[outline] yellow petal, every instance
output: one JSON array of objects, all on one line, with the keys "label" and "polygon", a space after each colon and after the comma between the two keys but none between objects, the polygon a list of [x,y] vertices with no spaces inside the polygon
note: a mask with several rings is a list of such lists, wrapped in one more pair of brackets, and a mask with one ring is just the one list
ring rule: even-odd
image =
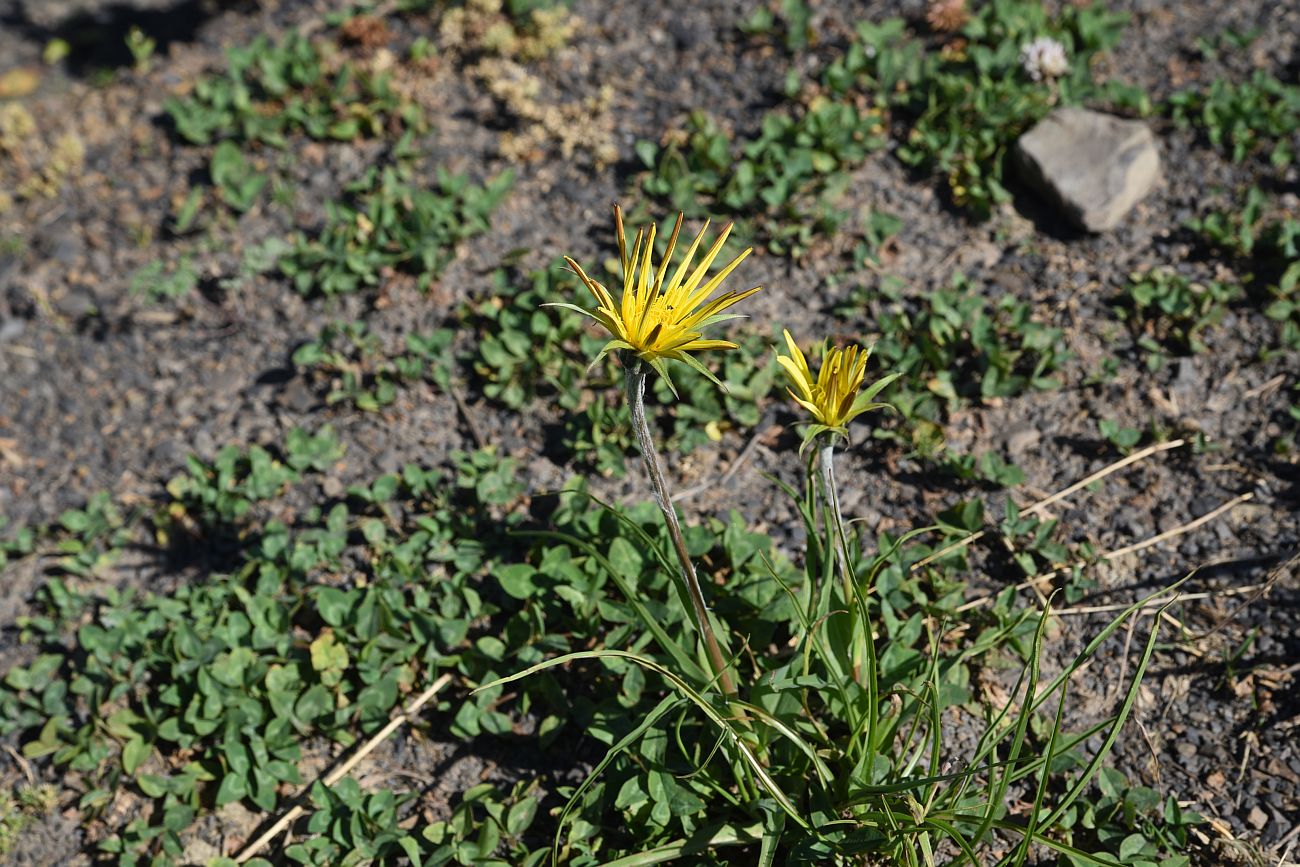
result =
[{"label": "yellow petal", "polygon": [[691,309],[701,303],[712,294],[739,264],[752,252],[752,248],[748,248],[726,266],[705,284],[694,292],[685,300],[684,305],[687,309]]},{"label": "yellow petal", "polygon": [[658,270],[656,274],[655,289],[657,293],[662,292],[664,276],[673,256],[677,240],[684,218],[684,213],[679,211],[674,227]]},{"label": "yellow petal", "polygon": [[627,254],[626,239],[621,208],[618,204],[614,204],[614,214],[616,226],[616,236],[619,249],[621,268],[624,274],[628,272],[629,262]]},{"label": "yellow petal", "polygon": [[789,350],[791,354],[790,358],[797,366],[800,372],[801,379],[809,385],[813,382],[810,370],[804,355],[788,330],[783,329],[783,333]]},{"label": "yellow petal", "polygon": [[798,389],[803,398],[811,401],[813,397],[810,380],[798,366],[796,362],[787,357],[777,355],[777,361],[785,370],[788,378],[793,386]]},{"label": "yellow petal", "polygon": [[718,236],[700,263],[685,282],[681,285],[680,289],[684,294],[692,292],[703,278],[713,261],[721,250],[732,230],[734,224],[728,224]]}]

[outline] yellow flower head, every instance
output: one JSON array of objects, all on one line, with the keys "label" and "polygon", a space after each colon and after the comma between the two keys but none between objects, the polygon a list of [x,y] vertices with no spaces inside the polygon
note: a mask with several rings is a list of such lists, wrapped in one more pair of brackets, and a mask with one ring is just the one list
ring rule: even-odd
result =
[{"label": "yellow flower head", "polygon": [[889,405],[881,403],[873,403],[872,399],[898,375],[894,373],[875,382],[864,391],[858,392],[864,381],[870,349],[854,346],[843,349],[836,347],[824,348],[821,366],[815,379],[804,355],[788,331],[784,330],[784,337],[790,353],[789,357],[777,354],[777,361],[784,369],[793,387],[788,391],[794,399],[811,414],[816,424],[815,433],[823,429],[845,434],[849,422],[859,414]]},{"label": "yellow flower head", "polygon": [[736,348],[735,342],[702,337],[705,328],[738,316],[722,312],[758,291],[759,287],[741,292],[729,291],[711,298],[726,278],[753,249],[747,249],[706,281],[707,272],[724,245],[733,227],[728,224],[696,265],[692,265],[708,227],[707,220],[675,269],[668,274],[684,217],[679,212],[663,258],[655,267],[652,261],[656,226],[639,230],[629,255],[620,208],[615,204],[614,214],[623,280],[622,296],[617,303],[604,285],[588,276],[577,262],[566,256],[566,262],[595,297],[597,305],[591,309],[571,304],[557,304],[593,318],[613,335],[598,358],[612,350],[630,351],[668,379],[665,359],[683,361],[718,382],[690,353],[702,350]]}]

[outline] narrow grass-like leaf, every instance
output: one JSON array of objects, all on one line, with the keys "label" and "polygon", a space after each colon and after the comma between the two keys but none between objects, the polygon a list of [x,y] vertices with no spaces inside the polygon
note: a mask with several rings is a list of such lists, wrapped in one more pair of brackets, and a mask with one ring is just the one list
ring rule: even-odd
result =
[{"label": "narrow grass-like leaf", "polygon": [[696,833],[692,838],[662,845],[647,851],[605,862],[601,867],[640,867],[673,862],[688,856],[699,854],[713,848],[743,845],[751,845],[759,840],[763,832],[762,827],[757,825],[739,829],[728,825],[719,827],[715,825]]},{"label": "narrow grass-like leaf", "polygon": [[670,655],[682,673],[701,684],[709,679],[702,668],[680,644],[672,639],[620,573],[593,544],[570,534],[557,531],[523,531],[514,535],[548,538],[572,545],[590,555],[610,576],[662,650]]},{"label": "narrow grass-like leaf", "polygon": [[729,736],[733,746],[763,788],[799,826],[808,831],[812,830],[811,824],[800,814],[797,808],[773,778],[742,735],[728,718],[678,675],[650,659],[624,651],[606,649],[572,653],[539,663],[523,671],[496,680],[475,689],[475,693],[525,678],[545,669],[583,659],[619,658],[631,661],[659,674],[684,696],[701,709],[710,720]]}]

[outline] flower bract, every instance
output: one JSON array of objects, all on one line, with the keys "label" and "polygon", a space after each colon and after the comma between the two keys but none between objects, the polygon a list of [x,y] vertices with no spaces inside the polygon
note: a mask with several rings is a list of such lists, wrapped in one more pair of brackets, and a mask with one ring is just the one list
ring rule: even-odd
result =
[{"label": "flower bract", "polygon": [[733,228],[726,226],[696,264],[696,258],[708,228],[707,220],[690,244],[680,262],[670,271],[684,216],[679,213],[664,254],[657,266],[654,262],[655,225],[639,230],[629,253],[620,207],[615,206],[614,213],[623,284],[618,301],[604,285],[592,278],[570,257],[564,259],[596,299],[594,308],[562,303],[553,305],[572,309],[598,321],[612,336],[596,360],[613,350],[630,352],[653,368],[672,384],[666,369],[666,360],[683,361],[717,383],[716,379],[691,353],[703,350],[736,348],[735,342],[704,337],[704,331],[713,325],[738,316],[724,311],[758,291],[760,287],[738,292],[732,290],[715,295],[731,272],[753,251],[748,248],[709,278],[708,273]]}]

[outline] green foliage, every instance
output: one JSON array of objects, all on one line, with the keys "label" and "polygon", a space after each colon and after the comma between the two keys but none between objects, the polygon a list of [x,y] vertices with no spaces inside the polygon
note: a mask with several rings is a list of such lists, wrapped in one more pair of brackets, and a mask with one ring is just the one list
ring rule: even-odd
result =
[{"label": "green foliage", "polygon": [[1025,478],[1023,470],[1016,465],[1006,462],[995,452],[985,452],[978,459],[971,455],[957,455],[948,453],[939,464],[945,470],[963,481],[981,481],[996,487],[1013,487],[1024,482]]},{"label": "green foliage", "polygon": [[257,502],[269,499],[279,494],[285,486],[300,479],[298,473],[275,458],[263,447],[255,445],[245,449],[230,445],[222,448],[210,464],[191,455],[187,460],[188,474],[176,476],[167,483],[166,489],[172,500],[159,519],[160,533],[166,524],[181,522],[200,527],[208,527],[237,524]]},{"label": "green foliage", "polygon": [[449,820],[432,823],[421,830],[422,845],[428,850],[423,862],[429,865],[456,864],[488,867],[539,867],[548,855],[547,848],[531,848],[522,840],[537,815],[539,801],[537,795],[530,793],[528,784],[520,783],[504,798],[492,784],[481,784],[466,791]]},{"label": "green foliage", "polygon": [[244,248],[238,265],[234,273],[220,279],[217,284],[223,292],[235,292],[245,289],[258,276],[277,270],[279,259],[291,249],[289,243],[281,238],[273,236]]},{"label": "green foliage", "polygon": [[[62,531],[54,547],[60,556],[57,567],[64,572],[78,576],[89,576],[112,563],[129,540],[129,533],[123,513],[105,491],[92,496],[84,508],[67,510],[60,515],[58,523]],[[28,551],[32,550],[29,536],[27,541]]]},{"label": "green foliage", "polygon": [[1217,60],[1224,51],[1231,53],[1246,51],[1264,32],[1262,28],[1255,28],[1245,31],[1239,31],[1229,28],[1208,37],[1197,36],[1193,42],[1197,50],[1206,60]]},{"label": "green foliage", "polygon": [[704,375],[692,369],[673,374],[677,397],[662,379],[655,380],[654,391],[658,402],[671,410],[671,425],[667,432],[668,447],[686,454],[710,441],[720,440],[723,432],[730,429],[747,430],[758,426],[763,405],[772,394],[785,395],[783,383],[778,374],[779,367],[771,350],[772,342],[757,335],[733,336],[739,346],[736,350],[718,354],[713,372],[724,388],[720,389]]},{"label": "green foliage", "polygon": [[1197,282],[1171,269],[1159,268],[1143,273],[1130,274],[1130,282],[1116,303],[1116,311],[1134,330],[1139,347],[1148,352],[1148,365],[1154,368],[1159,366],[1166,350],[1181,355],[1205,351],[1203,332],[1221,321],[1231,303],[1242,297],[1239,285],[1217,281]]},{"label": "green foliage", "polygon": [[[64,511],[52,525],[45,527],[20,527],[5,538],[0,539],[0,567],[39,552],[56,558],[51,573],[69,575],[85,578],[103,574],[132,540],[131,520],[134,516],[125,514],[105,491],[91,496],[83,508]],[[0,531],[6,526],[7,520],[0,515]]]},{"label": "green foliage", "polygon": [[1238,208],[1228,211],[1212,210],[1188,222],[1188,228],[1199,233],[1211,251],[1225,254],[1241,273],[1242,282],[1251,285],[1257,295],[1263,295],[1265,315],[1279,323],[1279,344],[1283,350],[1300,349],[1300,220],[1280,210],[1266,194],[1256,187],[1251,187]]},{"label": "green foliage", "polygon": [[[29,527],[20,527],[13,532],[0,539],[0,569],[11,561],[20,559],[32,553],[35,548],[36,533]],[[0,531],[4,530],[8,523],[8,519],[0,514]]]},{"label": "green foliage", "polygon": [[129,285],[129,291],[136,296],[145,296],[150,302],[157,303],[164,300],[175,299],[190,293],[197,287],[199,275],[197,270],[189,258],[182,258],[171,270],[162,259],[156,259],[143,266],[132,275]]},{"label": "green foliage", "polygon": [[563,446],[579,465],[589,467],[602,476],[623,477],[626,471],[625,457],[635,453],[636,443],[631,424],[631,414],[622,395],[614,390],[594,396],[585,408],[567,415],[561,440]]},{"label": "green foliage", "polygon": [[241,213],[250,209],[259,197],[267,182],[267,177],[252,171],[238,145],[226,139],[214,148],[210,168],[211,179],[223,202],[236,211]]},{"label": "green foliage", "polygon": [[[753,334],[738,338],[740,349],[716,356],[715,375],[726,386],[722,389],[698,371],[686,367],[673,375],[677,396],[661,378],[656,380],[653,387],[655,399],[666,409],[661,417],[665,448],[683,455],[722,439],[726,431],[754,429],[759,423],[764,403],[778,391],[778,367],[767,340]],[[625,458],[637,452],[625,395],[619,389],[608,389],[590,397],[585,406],[566,417],[561,443],[576,460],[603,475],[622,477],[626,469]]]},{"label": "green foliage", "polygon": [[1214,147],[1230,152],[1233,162],[1241,162],[1251,154],[1270,145],[1269,160],[1273,166],[1280,169],[1290,165],[1295,158],[1293,137],[1300,128],[1300,85],[1284,83],[1263,70],[1256,70],[1250,80],[1239,82],[1216,79],[1204,86],[1180,91],[1169,98],[1168,107],[1174,121],[1184,126],[1196,125]]},{"label": "green foliage", "polygon": [[370,167],[364,175],[346,188],[347,196],[342,202],[328,204],[325,224],[314,237],[298,236],[293,250],[280,260],[280,267],[301,294],[334,295],[377,284],[384,269],[401,269],[417,275],[420,288],[426,288],[451,261],[457,244],[489,229],[489,217],[513,184],[513,172],[503,172],[480,187],[463,175],[452,175],[438,167],[436,188],[428,189],[412,183],[408,166]]},{"label": "green foliage", "polygon": [[[176,864],[183,850],[181,834],[204,811],[237,800],[267,812],[278,808],[281,786],[301,784],[297,767],[304,739],[325,735],[346,744],[381,727],[404,696],[446,664],[474,665],[484,654],[466,642],[473,623],[485,624],[497,608],[472,586],[481,580],[488,539],[515,520],[488,513],[511,505],[519,495],[513,464],[489,453],[455,454],[450,474],[409,465],[400,476],[383,476],[326,510],[311,506],[290,526],[273,517],[283,509],[253,511],[252,502],[275,500],[295,478],[331,467],[341,453],[332,436],[298,431],[285,442],[283,465],[262,449],[224,450],[211,464],[194,460],[190,475],[172,486],[185,515],[237,521],[241,550],[233,571],[182,584],[172,592],[136,594],[105,587],[87,592],[55,579],[38,594],[43,613],[19,623],[24,641],[39,649],[32,663],[8,670],[0,694],[0,733],[23,733],[25,755],[48,758],[82,779],[81,807],[91,816],[112,800],[114,789],[128,785],[156,806],[103,839],[101,850],[133,865],[145,851]],[[314,818],[327,842],[305,844],[303,863],[335,863],[330,853],[408,845],[384,834],[396,804],[391,795],[364,796],[337,788],[333,794],[316,792],[326,816],[357,815],[341,839],[338,823]],[[359,548],[369,566],[365,577],[345,581],[344,556]],[[64,521],[81,533],[104,508],[98,505]],[[512,835],[527,825],[516,815]]]},{"label": "green foliage", "polygon": [[[604,648],[637,647],[640,651],[585,650],[552,659],[479,690],[488,702],[502,689],[561,676],[559,662],[580,670],[584,688],[573,714],[586,733],[608,746],[607,754],[582,786],[569,790],[556,842],[569,863],[594,866],[623,855],[629,865],[689,854],[695,863],[918,863],[949,841],[969,854],[984,845],[993,826],[1041,843],[1054,840],[1098,768],[1137,695],[1132,682],[1114,719],[1069,736],[1051,711],[1070,675],[1132,612],[1109,625],[1075,662],[1051,682],[1041,682],[1037,662],[1048,617],[1013,611],[1007,593],[988,619],[960,616],[966,638],[947,648],[944,629],[931,626],[955,615],[963,594],[942,570],[961,567],[960,551],[920,571],[911,567],[935,549],[883,535],[874,544],[886,554],[870,559],[859,556],[864,540],[850,535],[848,550],[859,602],[845,602],[834,579],[830,527],[817,521],[819,493],[812,483],[798,503],[808,541],[803,574],[771,554],[769,535],[749,532],[737,514],[722,528],[713,520],[686,535],[691,556],[716,574],[706,582],[717,619],[756,647],[791,647],[792,653],[742,654],[735,668],[747,686],[743,703],[719,696],[698,660],[660,528],[644,525],[656,510],[648,503],[627,512],[592,510],[576,495],[553,515],[556,540],[598,540],[597,576],[618,588],[605,598],[584,580],[570,591],[575,605],[592,606],[614,630]],[[1011,645],[1022,648],[1030,662],[1014,686],[1008,704],[985,710],[986,730],[975,747],[948,758],[944,729],[949,710],[972,702],[972,666]],[[982,525],[980,504],[968,502],[939,517],[945,537],[963,536]],[[1004,807],[1010,787],[1038,789],[1029,826],[1008,818]],[[1021,529],[1033,537],[1026,547],[1034,557],[1062,556],[1050,540],[1056,525],[1035,522]],[[520,590],[539,605],[561,589],[538,586],[540,565]],[[1044,796],[1056,768],[1083,768],[1051,800]],[[879,637],[862,646],[853,620],[872,624]],[[1136,667],[1139,678],[1155,648],[1151,636]],[[1101,752],[1083,753],[1083,743],[1102,733]],[[1030,729],[1046,734],[1031,747]]]},{"label": "green foliage", "polygon": [[[1113,855],[1127,867],[1188,867],[1192,863],[1189,853],[1193,839],[1190,829],[1206,820],[1197,813],[1186,809],[1171,795],[1163,797],[1151,787],[1130,784],[1122,772],[1112,768],[1103,768],[1096,779],[1101,797],[1080,803],[1062,823],[1072,831],[1073,838],[1093,838],[1099,850]],[[1067,857],[1063,863],[1084,867],[1093,863],[1084,859]]]},{"label": "green foliage", "polygon": [[1283,348],[1292,351],[1300,351],[1300,258],[1286,269],[1276,285],[1269,287],[1271,301],[1265,310],[1266,315],[1280,324],[1279,342]]},{"label": "green foliage", "polygon": [[1139,429],[1130,427],[1122,426],[1117,422],[1107,419],[1103,419],[1098,422],[1099,433],[1103,439],[1111,444],[1122,454],[1128,454],[1141,441],[1142,433]]},{"label": "green foliage", "polygon": [[603,342],[587,333],[578,317],[541,305],[559,299],[568,299],[586,291],[558,259],[545,268],[524,276],[513,269],[500,268],[492,274],[490,295],[476,303],[468,324],[475,329],[475,348],[469,359],[485,396],[510,409],[521,410],[538,396],[552,397],[564,410],[576,409],[581,400],[583,387],[591,385],[586,359],[595,356]]},{"label": "green foliage", "polygon": [[770,5],[759,5],[739,26],[741,31],[752,36],[779,36],[786,50],[793,52],[806,49],[814,35],[811,26],[811,8],[805,0],[782,0],[775,11]]},{"label": "green foliage", "polygon": [[376,335],[371,334],[364,322],[334,322],[322,329],[317,340],[305,343],[294,351],[292,358],[294,364],[304,369],[309,379],[326,383],[326,399],[327,404],[345,403],[366,411],[376,411],[395,402],[398,388],[406,383],[427,378],[446,390],[451,384],[450,346],[455,333],[443,327],[426,335],[410,334],[406,336],[406,352],[392,357],[385,355]]},{"label": "green foliage", "polygon": [[0,856],[7,855],[25,832],[38,820],[52,811],[57,806],[58,790],[49,784],[27,784],[12,790],[0,791]]},{"label": "green foliage", "polygon": [[313,139],[349,141],[359,137],[378,137],[395,129],[418,128],[423,123],[415,105],[403,102],[392,89],[387,76],[371,74],[338,59],[334,49],[294,32],[275,43],[260,35],[249,44],[228,48],[225,72],[200,79],[187,97],[171,97],[163,104],[181,138],[193,144],[206,144],[226,138],[241,143],[259,142],[283,148],[291,134],[301,134]]},{"label": "green foliage", "polygon": [[[35,659],[6,673],[0,696],[0,732],[20,734],[28,757],[46,757],[82,780],[81,808],[94,816],[125,786],[153,808],[109,826],[100,850],[120,864],[175,864],[194,820],[228,802],[274,811],[301,783],[302,742],[325,736],[346,745],[380,728],[403,699],[444,669],[487,687],[447,706],[454,735],[543,748],[560,737],[587,738],[610,753],[589,785],[557,788],[573,801],[562,815],[539,810],[539,793],[524,783],[505,795],[488,786],[468,790],[449,818],[425,826],[396,791],[363,792],[354,782],[311,789],[313,810],[281,857],[304,865],[409,859],[424,864],[540,864],[557,829],[571,864],[597,864],[647,851],[694,853],[706,864],[754,860],[762,839],[795,863],[857,863],[863,856],[899,857],[927,834],[936,846],[950,824],[976,842],[985,804],[1005,800],[976,778],[992,754],[1011,761],[1006,778],[1023,786],[1045,767],[1085,765],[1077,752],[1089,731],[1032,755],[1013,717],[995,715],[990,734],[950,779],[939,776],[943,739],[938,720],[971,701],[972,666],[1004,647],[1032,644],[1036,617],[1016,614],[1007,596],[983,618],[964,613],[970,636],[957,644],[932,626],[949,620],[965,599],[947,570],[964,567],[960,551],[918,570],[917,560],[983,524],[979,503],[961,504],[943,516],[934,548],[883,535],[874,544],[887,554],[855,565],[879,631],[875,694],[854,684],[841,606],[826,579],[831,543],[813,523],[802,573],[736,512],[688,527],[684,544],[701,568],[715,616],[756,648],[791,647],[794,652],[741,657],[749,701],[747,730],[727,734],[735,717],[712,693],[693,653],[690,622],[657,508],[648,502],[620,514],[594,505],[576,481],[549,504],[544,523],[511,537],[503,531],[524,526],[514,465],[487,451],[453,454],[445,472],[413,466],[353,488],[330,506],[288,511],[293,486],[333,467],[342,452],[331,434],[295,431],[280,450],[226,449],[172,485],[175,502],[200,537],[217,521],[228,522],[240,548],[227,573],[207,573],[166,593],[128,593],[51,581],[38,596],[42,614],[19,623]],[[1064,560],[1053,525],[1007,514],[1025,571]],[[551,668],[511,687],[492,680],[576,652],[573,671]],[[722,377],[762,395],[769,370],[740,364]],[[758,779],[734,761],[739,743],[761,753],[768,778]],[[755,405],[739,397],[731,412],[753,425]],[[1049,696],[1029,676],[1023,695]],[[601,648],[632,648],[638,657],[607,655]],[[900,824],[893,831],[873,830],[889,814]],[[1053,829],[1068,819],[1043,810]],[[855,562],[867,539],[851,539]]]},{"label": "green foliage", "polygon": [[1060,587],[1064,601],[1068,604],[1077,603],[1086,591],[1095,586],[1095,582],[1085,576],[1083,567],[1096,561],[1096,553],[1090,543],[1067,544],[1060,539],[1061,534],[1058,519],[1043,519],[1034,513],[1022,513],[1008,500],[1004,507],[1003,519],[998,526],[999,533],[1007,545],[1013,560],[1027,578],[1036,578],[1050,572],[1055,574],[1055,586]]},{"label": "green foliage", "polygon": [[1225,252],[1234,257],[1248,257],[1252,255],[1264,229],[1265,212],[1268,202],[1266,194],[1255,186],[1248,190],[1239,208],[1229,212],[1213,211],[1187,221],[1187,228],[1199,234],[1211,249]]},{"label": "green foliage", "polygon": [[354,779],[347,778],[330,788],[317,781],[311,788],[311,801],[314,811],[307,823],[307,832],[314,835],[305,841],[287,846],[284,856],[291,862],[318,867],[345,864],[386,863],[405,855],[416,861],[419,857],[419,839],[399,826],[399,810],[408,798],[399,798],[387,790],[366,795]]},{"label": "green foliage", "polygon": [[[284,855],[290,862],[316,867],[409,861],[414,864],[439,865],[450,863],[486,867],[538,864],[545,849],[531,854],[518,843],[518,837],[526,830],[536,812],[537,798],[517,796],[523,785],[504,800],[490,783],[477,786],[465,792],[451,819],[420,827],[402,819],[402,814],[412,798],[384,790],[368,794],[350,777],[330,788],[316,782],[311,789],[312,816],[305,824],[309,839],[286,847]],[[502,848],[513,860],[495,857]]]},{"label": "green foliage", "polygon": [[819,100],[794,115],[782,108],[764,115],[758,136],[735,142],[704,113],[694,111],[687,123],[684,141],[660,148],[648,141],[637,142],[637,154],[650,172],[643,182],[646,193],[690,214],[723,213],[735,216],[741,237],[761,236],[772,253],[802,255],[815,237],[833,233],[845,217],[832,206],[848,179],[843,170],[857,164],[886,144],[878,112],[862,109],[850,101]]},{"label": "green foliage", "polygon": [[986,401],[1014,396],[1035,389],[1054,389],[1060,384],[1052,376],[1067,356],[1061,345],[1061,331],[1033,320],[1030,305],[1006,294],[995,302],[973,288],[958,274],[950,287],[940,288],[929,296],[910,303],[892,302],[876,318],[881,335],[873,350],[883,369],[903,375],[881,395],[899,411],[905,423],[903,434],[921,456],[936,456],[943,447],[943,424],[948,412],[964,406],[972,399]]},{"label": "green foliage", "polygon": [[132,26],[125,37],[125,43],[132,57],[135,71],[141,73],[147,73],[152,65],[152,60],[157,43],[155,39],[145,33],[137,26]]},{"label": "green foliage", "polygon": [[[860,23],[848,51],[824,70],[821,83],[832,94],[850,94],[863,89],[900,124],[898,157],[909,165],[942,175],[953,202],[975,216],[987,216],[993,205],[1011,198],[1004,184],[1004,157],[1014,141],[1056,105],[1100,101],[1142,103],[1143,95],[1094,83],[1090,63],[1096,55],[1116,45],[1126,17],[1107,11],[1102,4],[1064,4],[1054,18],[1035,0],[993,0],[979,5],[960,34],[962,42],[937,47],[909,32],[903,19]],[[1021,47],[1042,36],[1062,43],[1071,69],[1056,82],[1034,82],[1021,67]]]}]

